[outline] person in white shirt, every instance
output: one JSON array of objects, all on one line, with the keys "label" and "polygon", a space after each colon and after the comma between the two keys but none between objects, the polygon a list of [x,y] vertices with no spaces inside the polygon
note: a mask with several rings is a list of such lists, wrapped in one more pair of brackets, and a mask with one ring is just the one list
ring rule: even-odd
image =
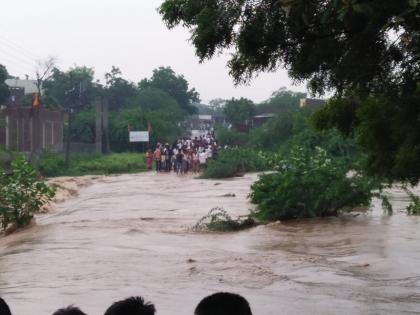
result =
[{"label": "person in white shirt", "polygon": [[206,151],[207,157],[207,159],[212,158],[213,154],[213,152],[211,146],[209,146]]},{"label": "person in white shirt", "polygon": [[206,164],[207,158],[207,152],[205,151],[203,151],[198,154],[199,158],[200,166],[204,166]]}]

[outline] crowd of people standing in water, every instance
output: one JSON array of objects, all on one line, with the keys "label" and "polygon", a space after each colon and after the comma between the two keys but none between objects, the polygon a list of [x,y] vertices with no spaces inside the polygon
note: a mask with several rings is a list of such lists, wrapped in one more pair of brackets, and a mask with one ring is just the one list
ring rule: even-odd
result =
[{"label": "crowd of people standing in water", "polygon": [[[247,300],[238,294],[225,292],[218,292],[202,299],[194,310],[194,315],[252,315],[251,309]],[[155,306],[151,303],[145,301],[142,297],[138,296],[136,297],[131,297],[114,303],[105,311],[104,315],[155,315],[156,311]],[[74,306],[69,306],[69,307],[59,309],[52,314],[54,315],[86,315],[82,310]],[[0,315],[12,315],[10,308],[4,300],[0,297]]]},{"label": "crowd of people standing in water", "polygon": [[209,159],[215,159],[220,149],[215,139],[213,132],[208,132],[204,135],[192,138],[190,137],[185,137],[178,139],[174,144],[164,143],[157,143],[155,150],[149,149],[146,153],[145,157],[148,170],[152,170],[154,163],[156,172],[169,172],[173,171],[179,174],[185,174],[189,172],[198,173],[206,164]]}]

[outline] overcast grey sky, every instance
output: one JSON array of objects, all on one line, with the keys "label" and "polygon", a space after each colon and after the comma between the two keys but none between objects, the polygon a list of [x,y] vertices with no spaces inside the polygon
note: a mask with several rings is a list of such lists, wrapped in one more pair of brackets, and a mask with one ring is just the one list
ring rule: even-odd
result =
[{"label": "overcast grey sky", "polygon": [[306,91],[305,85],[293,86],[285,70],[279,70],[275,73],[263,74],[246,86],[235,87],[226,67],[227,54],[200,65],[192,46],[188,41],[189,35],[187,29],[179,28],[170,31],[166,28],[156,10],[163,0],[14,0],[8,1],[2,0],[0,6],[0,64],[6,65],[10,73],[22,77],[26,74],[33,75],[36,60],[52,56],[57,57],[59,68],[65,70],[74,65],[84,65],[95,68],[96,78],[103,80],[104,73],[114,65],[121,69],[125,78],[135,82],[151,75],[153,69],[162,66],[170,66],[178,73],[184,75],[192,87],[196,88],[205,102],[215,98],[247,97],[257,102],[267,99],[272,92],[284,86],[297,91]]}]

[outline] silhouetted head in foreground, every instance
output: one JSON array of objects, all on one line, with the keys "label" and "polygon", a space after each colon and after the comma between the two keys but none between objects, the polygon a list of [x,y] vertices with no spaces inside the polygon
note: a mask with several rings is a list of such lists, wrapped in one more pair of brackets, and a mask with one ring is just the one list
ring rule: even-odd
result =
[{"label": "silhouetted head in foreground", "polygon": [[246,299],[239,295],[231,293],[220,292],[206,297],[199,303],[195,310],[195,315],[252,315],[250,307]]},{"label": "silhouetted head in foreground", "polygon": [[149,302],[145,302],[142,297],[131,297],[124,300],[116,302],[109,307],[105,313],[105,315],[155,315],[155,309],[154,305]]},{"label": "silhouetted head in foreground", "polygon": [[11,315],[11,312],[9,307],[5,301],[1,298],[0,299],[0,315]]},{"label": "silhouetted head in foreground", "polygon": [[62,308],[54,312],[53,315],[87,315],[79,309],[79,308],[71,306],[66,307],[68,308]]}]

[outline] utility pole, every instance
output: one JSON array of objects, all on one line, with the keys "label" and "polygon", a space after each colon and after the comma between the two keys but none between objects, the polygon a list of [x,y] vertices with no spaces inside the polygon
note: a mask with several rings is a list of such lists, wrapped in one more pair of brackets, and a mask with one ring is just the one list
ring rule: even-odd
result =
[{"label": "utility pole", "polygon": [[[73,111],[72,104],[73,98],[71,97],[73,91],[73,94],[76,90],[76,88],[73,84],[73,78],[72,74],[70,74],[71,82],[71,86],[73,86],[73,88],[67,92],[70,96],[69,100],[68,113],[68,121],[66,149],[65,152],[65,169],[68,170],[70,162],[70,152],[71,141],[72,119]],[[82,102],[82,81],[80,81],[79,84],[79,94],[78,96],[79,108],[81,108]]]},{"label": "utility pole", "polygon": [[105,96],[99,96],[95,99],[96,119],[96,131],[95,142],[96,152],[99,154],[110,154],[109,131],[109,125],[108,102]]},{"label": "utility pole", "polygon": [[69,167],[70,157],[70,144],[71,138],[70,140],[71,135],[72,115],[72,109],[70,104],[68,111],[68,118],[67,137],[66,141],[65,158],[65,168],[67,171]]},{"label": "utility pole", "polygon": [[102,115],[102,110],[103,112],[102,105],[102,97],[98,96],[95,99],[96,119],[95,141],[96,153],[98,154],[102,154],[103,148],[102,142],[103,138]]},{"label": "utility pole", "polygon": [[73,80],[73,76],[71,72],[70,74],[70,83],[71,89],[65,92],[66,95],[67,93],[68,107],[68,111],[67,109],[68,115],[67,134],[65,152],[65,170],[68,170],[70,161],[70,148],[71,134],[72,114],[72,98],[70,93],[74,91]]}]

